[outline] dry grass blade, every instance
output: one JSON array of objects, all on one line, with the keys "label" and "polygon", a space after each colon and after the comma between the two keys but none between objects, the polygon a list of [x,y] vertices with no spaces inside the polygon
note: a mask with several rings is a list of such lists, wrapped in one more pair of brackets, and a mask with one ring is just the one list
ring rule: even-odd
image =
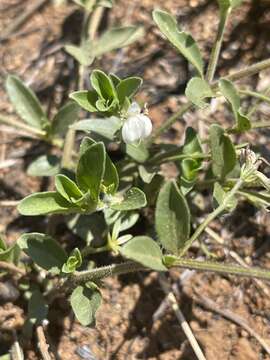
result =
[{"label": "dry grass blade", "polygon": [[162,288],[167,295],[167,299],[175,313],[176,316],[180,324],[182,329],[186,336],[198,360],[206,360],[206,359],[193,333],[190,327],[183,314],[178,305],[176,298],[174,294],[169,287],[166,279],[164,275],[160,274],[159,280]]}]

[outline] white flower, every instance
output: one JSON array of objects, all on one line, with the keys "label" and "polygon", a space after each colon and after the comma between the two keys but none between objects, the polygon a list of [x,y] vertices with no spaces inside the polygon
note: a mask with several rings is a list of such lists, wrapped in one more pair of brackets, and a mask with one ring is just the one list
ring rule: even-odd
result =
[{"label": "white flower", "polygon": [[151,134],[152,130],[152,125],[151,121],[149,117],[145,115],[140,113],[140,109],[139,105],[134,101],[129,108],[127,114],[128,117],[123,126],[122,131],[122,136],[125,143],[130,144],[138,143],[142,140],[146,138]]}]

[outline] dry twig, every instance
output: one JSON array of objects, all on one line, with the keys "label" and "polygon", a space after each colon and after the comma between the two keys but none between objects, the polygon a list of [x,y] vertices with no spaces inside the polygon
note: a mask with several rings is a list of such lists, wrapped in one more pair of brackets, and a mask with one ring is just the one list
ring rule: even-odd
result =
[{"label": "dry twig", "polygon": [[172,308],[173,309],[182,329],[186,336],[194,352],[199,360],[206,360],[206,359],[193,333],[183,314],[178,305],[176,298],[174,294],[170,289],[167,283],[167,281],[164,275],[160,274],[159,280],[162,288],[167,295],[168,302],[169,302]]},{"label": "dry twig", "polygon": [[22,276],[26,275],[26,271],[25,270],[20,268],[15,265],[14,264],[3,261],[0,261],[0,268],[1,270],[5,270],[13,273],[17,275],[19,275],[18,274]]},{"label": "dry twig", "polygon": [[38,340],[38,347],[39,349],[43,360],[51,360],[53,359],[49,352],[49,345],[47,344],[45,335],[44,330],[42,325],[38,325],[36,329],[36,332]]}]

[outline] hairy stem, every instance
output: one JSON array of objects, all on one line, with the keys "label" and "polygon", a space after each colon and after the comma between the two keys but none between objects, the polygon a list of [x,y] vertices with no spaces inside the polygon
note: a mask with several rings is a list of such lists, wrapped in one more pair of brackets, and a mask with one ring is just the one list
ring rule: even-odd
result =
[{"label": "hairy stem", "polygon": [[223,201],[223,203],[218,206],[213,212],[209,214],[206,218],[198,227],[190,238],[186,243],[184,247],[181,251],[179,255],[180,257],[184,255],[188,250],[192,244],[196,241],[201,234],[209,224],[211,222],[219,215],[225,210],[228,204],[233,198],[237,192],[242,186],[243,185],[243,181],[240,177],[233,187],[227,194]]},{"label": "hairy stem", "polygon": [[[270,280],[270,270],[258,268],[248,268],[235,265],[218,263],[216,262],[202,261],[190,259],[177,258],[170,267],[174,268],[177,267],[194,270],[227,274],[235,275],[244,277],[257,278],[266,280]],[[96,281],[110,276],[130,273],[140,271],[151,271],[151,270],[135,262],[130,261],[128,262],[120,263],[93,269],[88,271],[75,272],[67,281],[64,288],[73,288],[78,285],[90,281]]]},{"label": "hairy stem", "polygon": [[220,18],[216,40],[212,50],[206,75],[206,80],[211,83],[213,80],[218,62],[219,57],[223,40],[225,30],[229,15],[230,11],[228,11],[224,14]]}]

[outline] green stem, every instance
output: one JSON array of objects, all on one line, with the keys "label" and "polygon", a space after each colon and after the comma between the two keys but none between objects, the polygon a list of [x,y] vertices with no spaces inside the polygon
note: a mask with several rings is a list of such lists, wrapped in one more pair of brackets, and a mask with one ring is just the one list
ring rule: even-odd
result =
[{"label": "green stem", "polygon": [[270,270],[258,268],[247,268],[239,266],[228,264],[223,264],[215,262],[204,261],[200,261],[191,259],[182,259],[182,258],[175,261],[173,267],[178,266],[182,268],[186,268],[201,271],[205,271],[218,273],[235,275],[245,277],[257,278],[259,279],[270,280]]},{"label": "green stem", "polygon": [[34,135],[40,138],[42,138],[46,136],[46,132],[33,127],[26,124],[13,118],[2,115],[0,115],[0,122],[7,124],[7,125],[15,127],[21,129]]},{"label": "green stem", "polygon": [[262,122],[256,122],[252,124],[252,129],[268,128],[270,127],[270,123],[269,121],[266,121]]},{"label": "green stem", "polygon": [[[247,67],[233,73],[229,75],[225,76],[225,79],[232,81],[237,81],[243,78],[252,76],[270,67],[270,59],[267,59],[260,62],[259,62]],[[215,85],[217,84],[215,81]]]},{"label": "green stem", "polygon": [[[184,105],[173,115],[165,121],[163,125],[154,131],[148,142],[148,145],[151,145],[159,136],[165,132],[180,118],[188,111],[192,109],[193,103],[189,102]],[[264,70],[270,67],[270,59],[267,59],[240,70],[233,73],[224,77],[226,79],[232,81],[237,81],[243,78],[251,76],[256,74],[263,70]],[[214,81],[211,87],[214,90],[218,89],[218,81]]]},{"label": "green stem", "polygon": [[209,224],[211,222],[219,215],[225,210],[228,204],[233,198],[237,192],[241,187],[243,185],[243,181],[240,177],[236,183],[233,188],[229,191],[223,201],[213,212],[208,215],[204,221],[200,224],[191,237],[186,243],[184,247],[181,251],[179,255],[181,257],[185,254],[190,247],[198,238],[204,230]]},{"label": "green stem", "polygon": [[218,29],[216,40],[212,50],[210,58],[206,76],[206,80],[210,83],[212,82],[214,77],[219,57],[223,40],[225,30],[229,15],[230,11],[228,10],[225,14],[221,14]]},{"label": "green stem", "polygon": [[[258,268],[248,268],[227,264],[223,264],[215,262],[192,260],[194,259],[187,259],[179,258],[174,260],[173,264],[170,266],[171,268],[180,267],[180,268],[218,273],[235,275],[244,277],[257,278],[266,280],[270,280],[270,270]],[[118,264],[115,264],[85,271],[75,272],[67,281],[64,285],[65,289],[73,288],[78,285],[90,281],[96,281],[110,276],[130,273],[140,271],[151,271],[151,270],[135,262],[130,261]]]},{"label": "green stem", "polygon": [[95,254],[103,252],[110,251],[109,247],[106,245],[98,248],[94,248],[90,246],[86,246],[81,252],[81,255],[84,257],[91,254]]},{"label": "green stem", "polygon": [[254,97],[260,100],[265,102],[270,103],[270,99],[269,97],[259,93],[248,90],[240,89],[239,92],[241,94],[248,96]]}]

